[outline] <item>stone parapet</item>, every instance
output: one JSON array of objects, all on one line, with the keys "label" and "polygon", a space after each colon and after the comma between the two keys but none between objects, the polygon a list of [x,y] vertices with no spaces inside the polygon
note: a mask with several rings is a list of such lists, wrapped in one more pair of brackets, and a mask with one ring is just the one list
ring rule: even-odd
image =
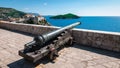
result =
[{"label": "stone parapet", "polygon": [[77,29],[73,30],[73,36],[77,44],[81,44],[90,46],[104,49],[115,51],[120,52],[120,33],[114,32],[99,31],[93,30],[80,29]]},{"label": "stone parapet", "polygon": [[58,28],[52,26],[48,26],[36,25],[30,24],[16,23],[0,23],[0,27],[3,28],[13,30],[24,32],[37,35],[43,34],[47,32],[53,31],[54,30]]},{"label": "stone parapet", "polygon": [[[74,36],[74,41],[78,44],[86,45],[99,48],[110,50],[120,52],[120,33],[114,32],[98,31],[93,30],[79,29],[73,29],[72,32],[73,38]],[[57,29],[60,27],[47,26],[37,25],[26,24],[18,23],[0,23],[0,28],[3,28],[13,30],[24,32],[37,35],[43,34]]]}]

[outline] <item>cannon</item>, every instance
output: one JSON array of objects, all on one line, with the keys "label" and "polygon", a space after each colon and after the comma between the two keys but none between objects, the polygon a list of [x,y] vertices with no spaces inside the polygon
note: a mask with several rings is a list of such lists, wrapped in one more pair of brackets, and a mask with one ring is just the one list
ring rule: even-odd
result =
[{"label": "cannon", "polygon": [[76,26],[80,24],[80,22],[75,22],[77,23],[74,23],[65,27],[59,29],[45,34],[34,37],[33,41],[30,42],[24,45],[24,49],[23,49],[19,51],[19,55],[30,61],[35,62],[36,62],[42,58],[46,56],[50,56],[48,57],[52,60],[56,58],[58,55],[59,57],[58,53],[59,49],[66,46],[72,45],[73,41],[73,38],[71,34],[71,32],[73,31],[69,30]]}]

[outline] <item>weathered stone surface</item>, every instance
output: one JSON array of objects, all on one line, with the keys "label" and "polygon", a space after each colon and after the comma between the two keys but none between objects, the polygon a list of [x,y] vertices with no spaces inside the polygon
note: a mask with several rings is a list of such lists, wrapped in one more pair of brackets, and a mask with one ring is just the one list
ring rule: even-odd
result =
[{"label": "weathered stone surface", "polygon": [[104,67],[111,68],[120,68],[120,64],[113,62],[109,62],[102,65],[106,66]]},{"label": "weathered stone surface", "polygon": [[24,44],[32,40],[33,38],[30,36],[29,36],[22,34],[14,32],[8,31],[9,30],[0,29],[0,37],[1,35],[0,40],[0,68],[119,68],[120,64],[119,53],[115,52],[112,52],[104,50],[88,47],[80,45],[73,45],[75,46],[65,48],[59,51],[59,55],[61,55],[55,60],[53,61],[56,63],[47,62],[49,61],[45,60],[42,61],[36,66],[33,64],[24,60],[21,56],[18,55],[18,51],[22,49],[23,49]]}]

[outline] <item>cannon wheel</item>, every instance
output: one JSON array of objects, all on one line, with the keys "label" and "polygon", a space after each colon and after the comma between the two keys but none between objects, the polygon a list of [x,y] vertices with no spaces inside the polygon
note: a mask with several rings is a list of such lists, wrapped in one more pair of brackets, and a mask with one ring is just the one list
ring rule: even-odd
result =
[{"label": "cannon wheel", "polygon": [[50,61],[51,60],[57,59],[55,58],[59,56],[58,54],[58,51],[55,49],[51,50],[51,52],[49,54]]},{"label": "cannon wheel", "polygon": [[71,46],[73,43],[73,38],[70,38],[68,41],[67,46]]}]

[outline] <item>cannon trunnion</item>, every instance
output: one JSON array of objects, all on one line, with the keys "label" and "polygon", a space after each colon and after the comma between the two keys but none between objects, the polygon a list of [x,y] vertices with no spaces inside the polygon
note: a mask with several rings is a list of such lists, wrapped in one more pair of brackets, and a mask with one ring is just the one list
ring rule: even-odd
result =
[{"label": "cannon trunnion", "polygon": [[73,41],[73,38],[71,34],[72,31],[70,30],[68,30],[80,24],[80,22],[76,22],[78,23],[75,23],[71,25],[65,27],[49,33],[47,34],[42,35],[35,37],[34,37],[33,41],[29,42],[30,43],[25,44],[24,49],[19,51],[19,55],[30,61],[35,62],[36,62],[42,58],[46,56],[50,57],[48,58],[52,60],[55,59],[58,55],[58,51],[62,48],[66,46],[68,46],[72,45]]}]

